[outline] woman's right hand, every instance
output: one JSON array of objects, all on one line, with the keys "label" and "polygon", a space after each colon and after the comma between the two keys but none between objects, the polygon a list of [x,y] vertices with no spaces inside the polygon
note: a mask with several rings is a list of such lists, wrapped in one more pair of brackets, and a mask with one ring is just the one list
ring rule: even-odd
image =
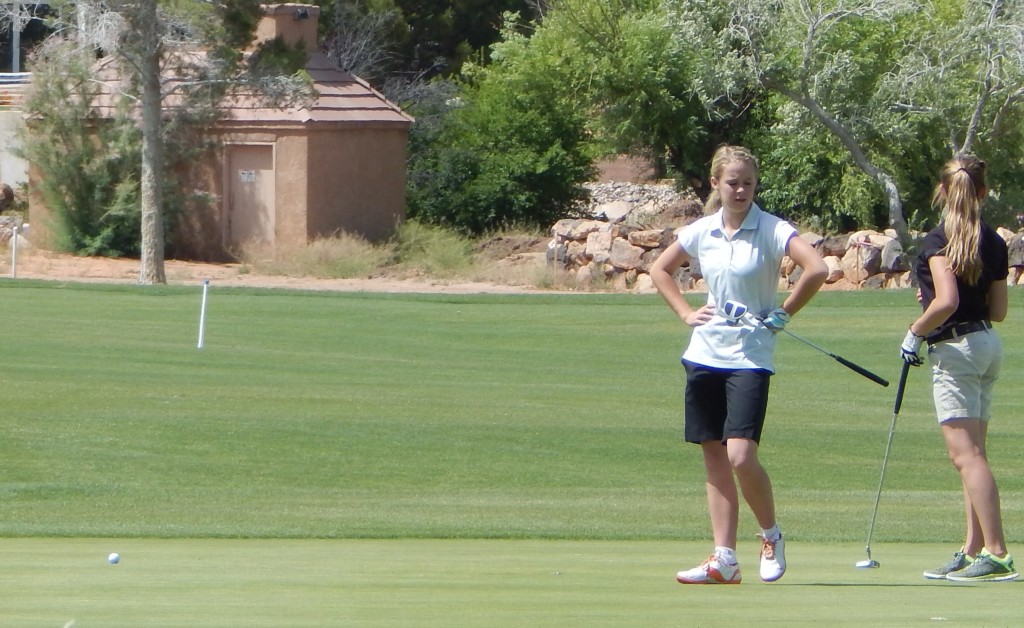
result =
[{"label": "woman's right hand", "polygon": [[696,327],[707,323],[711,320],[715,313],[715,307],[706,303],[705,305],[695,310],[690,311],[685,317],[684,322],[691,327]]}]

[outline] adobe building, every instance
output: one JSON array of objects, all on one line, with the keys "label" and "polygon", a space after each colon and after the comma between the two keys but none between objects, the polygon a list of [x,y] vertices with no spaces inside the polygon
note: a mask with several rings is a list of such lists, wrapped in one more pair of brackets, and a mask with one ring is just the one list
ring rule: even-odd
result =
[{"label": "adobe building", "polygon": [[[408,131],[413,119],[354,74],[341,70],[324,55],[317,43],[318,6],[302,4],[264,5],[264,16],[257,28],[255,42],[280,36],[291,45],[302,42],[308,54],[307,68],[319,97],[308,107],[285,109],[268,108],[252,98],[235,98],[212,131],[219,145],[199,168],[195,188],[214,200],[204,209],[190,210],[175,228],[175,240],[167,246],[168,257],[213,261],[231,259],[240,246],[251,241],[288,247],[346,231],[377,243],[390,237],[405,216],[405,186]],[[31,207],[32,223],[37,223],[45,207]]]}]

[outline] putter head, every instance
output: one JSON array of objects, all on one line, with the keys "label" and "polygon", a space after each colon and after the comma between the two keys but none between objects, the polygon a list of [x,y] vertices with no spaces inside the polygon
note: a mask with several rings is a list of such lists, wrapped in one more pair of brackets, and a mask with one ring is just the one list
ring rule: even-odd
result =
[{"label": "putter head", "polygon": [[879,568],[880,564],[876,561],[872,559],[867,559],[856,563],[856,567],[861,569],[870,568]]}]

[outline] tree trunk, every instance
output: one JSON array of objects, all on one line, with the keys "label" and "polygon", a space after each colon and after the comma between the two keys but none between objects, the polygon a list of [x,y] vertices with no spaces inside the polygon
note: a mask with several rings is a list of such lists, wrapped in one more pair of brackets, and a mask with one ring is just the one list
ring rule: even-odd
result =
[{"label": "tree trunk", "polygon": [[[162,212],[162,194],[161,183],[163,171],[162,113],[162,98],[160,78],[160,50],[159,37],[152,25],[140,34],[145,38],[150,37],[152,45],[146,47],[140,59],[140,77],[142,84],[142,154],[140,199],[141,207],[141,263],[139,283],[149,285],[166,283],[164,260],[164,234]],[[156,0],[143,0],[140,6],[144,24],[156,25]]]}]

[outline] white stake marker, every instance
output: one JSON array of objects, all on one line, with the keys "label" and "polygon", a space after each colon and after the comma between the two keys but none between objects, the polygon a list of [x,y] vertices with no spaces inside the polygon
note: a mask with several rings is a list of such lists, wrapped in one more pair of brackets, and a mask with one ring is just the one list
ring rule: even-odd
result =
[{"label": "white stake marker", "polygon": [[204,280],[203,287],[199,325],[198,343],[197,348],[202,350],[204,343],[205,320],[207,299],[209,280]]}]

